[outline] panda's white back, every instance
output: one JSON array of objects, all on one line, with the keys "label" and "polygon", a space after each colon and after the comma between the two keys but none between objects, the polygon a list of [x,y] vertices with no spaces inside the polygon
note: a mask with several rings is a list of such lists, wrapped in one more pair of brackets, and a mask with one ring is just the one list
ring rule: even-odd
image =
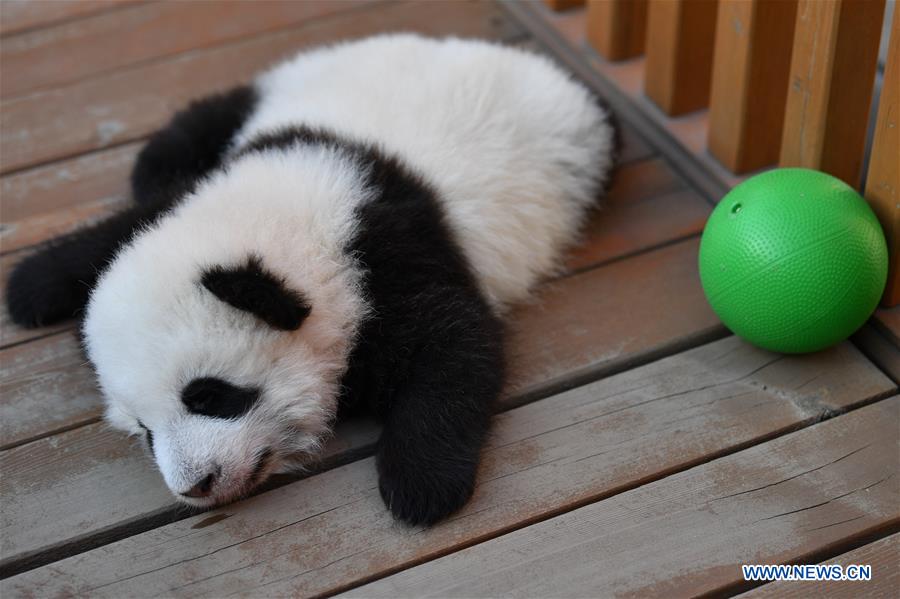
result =
[{"label": "panda's white back", "polygon": [[613,130],[589,93],[545,59],[522,51],[481,42],[455,39],[435,40],[412,35],[387,35],[304,53],[276,67],[256,80],[260,103],[239,134],[235,148],[259,134],[295,124],[326,128],[354,139],[371,142],[404,160],[438,189],[454,232],[495,309],[523,299],[536,280],[553,272],[565,247],[574,241],[587,209],[595,202],[602,176],[613,166]]}]

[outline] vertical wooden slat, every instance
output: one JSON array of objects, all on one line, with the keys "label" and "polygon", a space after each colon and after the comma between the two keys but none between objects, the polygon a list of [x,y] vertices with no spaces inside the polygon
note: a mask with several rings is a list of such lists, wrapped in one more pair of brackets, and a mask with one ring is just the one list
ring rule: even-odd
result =
[{"label": "vertical wooden slat", "polygon": [[610,60],[620,60],[640,55],[644,50],[647,4],[646,0],[588,0],[587,19],[587,38],[591,45],[604,57]]},{"label": "vertical wooden slat", "polygon": [[717,8],[717,0],[650,0],[648,5],[646,59],[644,86],[646,95],[668,115],[678,115],[708,106]]},{"label": "vertical wooden slat", "polygon": [[888,242],[890,261],[889,277],[882,304],[893,306],[900,303],[900,10],[894,8],[888,53],[866,183],[865,195],[882,224]]},{"label": "vertical wooden slat", "polygon": [[544,0],[544,4],[554,11],[560,11],[579,6],[585,4],[585,0]]},{"label": "vertical wooden slat", "polygon": [[779,165],[805,167],[825,171],[857,188],[860,182],[869,114],[877,64],[879,43],[884,11],[884,0],[801,0],[798,7]]},{"label": "vertical wooden slat", "polygon": [[796,0],[722,0],[719,5],[716,28],[709,121],[708,144],[710,152],[727,167],[737,173],[747,172],[776,162],[779,154],[796,11]]}]

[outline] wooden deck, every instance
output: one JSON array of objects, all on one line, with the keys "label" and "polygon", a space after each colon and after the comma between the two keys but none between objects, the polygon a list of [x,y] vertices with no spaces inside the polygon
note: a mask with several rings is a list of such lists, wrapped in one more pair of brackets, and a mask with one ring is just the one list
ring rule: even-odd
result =
[{"label": "wooden deck", "polygon": [[[717,198],[696,176],[684,177],[685,162],[664,135],[637,121],[627,107],[619,113],[624,139],[622,164],[605,208],[591,224],[586,242],[569,256],[570,273],[546,284],[536,301],[514,313],[508,345],[511,374],[484,460],[475,497],[463,511],[432,529],[408,528],[393,522],[378,496],[372,454],[378,427],[367,421],[344,423],[310,476],[280,478],[255,497],[204,514],[177,506],[142,448],[101,423],[101,399],[72,333],[73,324],[26,331],[0,321],[0,513],[0,593],[5,597],[107,596],[469,596],[581,597],[730,595],[748,591],[750,596],[893,596],[900,582],[900,310],[882,310],[853,340],[812,356],[782,356],[760,351],[727,334],[704,301],[696,270],[699,233]],[[303,47],[394,29],[482,37],[549,53],[584,78],[597,72],[596,58],[572,41],[572,17],[550,26],[540,5],[512,11],[492,2],[148,2],[10,2],[0,3],[0,270],[4,274],[38,242],[109,213],[127,201],[127,174],[142,141],[188,99],[247,80],[259,69]],[[755,584],[742,581],[741,563],[871,563],[872,582]]]}]

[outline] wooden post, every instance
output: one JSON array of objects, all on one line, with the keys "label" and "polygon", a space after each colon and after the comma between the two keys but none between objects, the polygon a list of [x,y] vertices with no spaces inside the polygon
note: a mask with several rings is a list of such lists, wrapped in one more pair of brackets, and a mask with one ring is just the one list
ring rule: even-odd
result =
[{"label": "wooden post", "polygon": [[708,145],[712,154],[727,167],[738,174],[777,162],[779,153],[792,45],[796,11],[796,0],[722,0],[719,4],[716,29],[709,120]]},{"label": "wooden post", "polygon": [[887,306],[900,304],[900,11],[895,7],[892,21],[890,41],[867,176],[865,195],[882,224],[889,247],[890,267],[888,280],[882,303]]},{"label": "wooden post", "polygon": [[647,0],[588,0],[587,17],[587,37],[590,44],[604,57],[609,60],[620,60],[637,56],[643,53],[645,36]]},{"label": "wooden post", "polygon": [[667,114],[672,116],[707,107],[709,99],[717,7],[717,0],[650,0],[648,7],[646,57],[644,88],[646,95]]},{"label": "wooden post", "polygon": [[555,11],[560,11],[579,6],[585,4],[585,0],[544,0],[545,5]]},{"label": "wooden post", "polygon": [[866,136],[878,57],[878,50],[884,10],[884,0],[801,0],[798,6],[780,157],[780,166],[799,166],[825,171],[856,187],[860,184]]}]

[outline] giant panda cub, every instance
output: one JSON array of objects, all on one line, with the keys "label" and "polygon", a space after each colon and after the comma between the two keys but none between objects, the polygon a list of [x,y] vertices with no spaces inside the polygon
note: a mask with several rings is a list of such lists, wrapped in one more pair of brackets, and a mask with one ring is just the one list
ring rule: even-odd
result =
[{"label": "giant panda cub", "polygon": [[102,222],[51,242],[19,265],[10,279],[7,298],[13,321],[35,327],[77,315],[83,317],[82,340],[105,397],[109,424],[143,437],[173,495],[192,506],[211,506],[243,497],[275,472],[301,467],[316,455],[339,413],[369,408],[384,423],[376,458],[381,496],[395,517],[412,524],[432,524],[462,506],[470,497],[493,406],[503,385],[503,317],[509,306],[525,299],[537,281],[555,272],[606,182],[613,163],[614,132],[608,117],[587,90],[541,56],[478,41],[429,39],[409,34],[380,36],[305,52],[269,70],[249,85],[194,102],[152,137],[137,159],[132,176],[134,205]]}]

